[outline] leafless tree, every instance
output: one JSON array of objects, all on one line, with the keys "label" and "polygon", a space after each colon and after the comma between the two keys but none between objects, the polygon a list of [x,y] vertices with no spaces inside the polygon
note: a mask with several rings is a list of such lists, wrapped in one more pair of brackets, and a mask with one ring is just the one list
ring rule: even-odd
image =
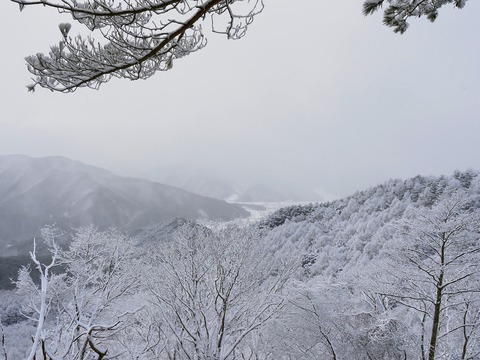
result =
[{"label": "leafless tree", "polygon": [[[478,294],[480,290],[479,281],[480,251],[478,217],[471,207],[467,197],[460,193],[452,197],[441,201],[430,209],[415,212],[411,219],[399,223],[397,244],[390,249],[390,259],[394,265],[385,270],[393,280],[391,289],[384,294],[395,300],[397,304],[405,306],[417,314],[422,327],[421,359],[435,360],[441,354],[451,354],[466,353],[470,351],[468,339],[473,329],[478,328],[478,324],[473,324],[466,320],[472,318],[478,309]],[[463,341],[449,341],[454,335],[463,331],[465,335]],[[458,344],[463,344],[464,349],[458,349]]]},{"label": "leafless tree", "polygon": [[30,256],[40,277],[40,287],[37,286],[30,275],[30,269],[27,267],[22,267],[19,272],[18,280],[16,283],[18,291],[26,297],[25,306],[26,316],[36,323],[36,331],[33,337],[33,344],[26,360],[31,360],[35,358],[38,350],[41,349],[42,353],[46,356],[46,351],[44,346],[46,338],[45,323],[48,315],[56,301],[57,295],[56,291],[62,287],[57,285],[63,283],[62,276],[55,275],[52,271],[55,267],[59,265],[59,255],[60,249],[54,239],[60,235],[58,230],[53,226],[49,226],[42,229],[42,236],[52,255],[50,263],[46,264],[37,259],[36,242],[34,238],[33,249],[30,253]]},{"label": "leafless tree", "polygon": [[[93,226],[79,230],[73,239],[69,249],[63,252],[54,242],[55,234],[49,227],[43,230],[43,237],[47,240],[52,253],[52,261],[47,266],[37,260],[35,245],[31,257],[40,276],[41,283],[39,288],[34,282],[28,268],[22,268],[17,283],[17,290],[25,296],[25,314],[37,324],[32,346],[28,359],[33,359],[40,354],[46,359],[111,359],[117,357],[123,350],[115,336],[130,324],[130,320],[137,310],[131,301],[127,301],[134,293],[138,283],[135,273],[130,271],[130,264],[133,260],[132,239],[114,229],[106,232],[98,232]],[[59,274],[52,273],[52,269],[61,263],[64,268]]]},{"label": "leafless tree", "polygon": [[277,316],[284,305],[282,291],[292,271],[292,264],[278,261],[270,255],[263,246],[260,238],[246,230],[229,228],[212,234],[188,231],[180,234],[176,239],[162,246],[149,262],[147,281],[159,314],[157,324],[162,330],[163,358],[174,359],[218,360],[233,359],[254,358],[259,355],[255,349],[248,346],[252,339],[266,324]]}]

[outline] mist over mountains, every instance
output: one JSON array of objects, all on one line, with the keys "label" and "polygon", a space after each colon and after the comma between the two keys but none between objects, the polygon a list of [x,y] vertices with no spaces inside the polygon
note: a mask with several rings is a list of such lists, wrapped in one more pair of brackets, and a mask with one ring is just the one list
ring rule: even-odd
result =
[{"label": "mist over mountains", "polygon": [[93,224],[100,229],[116,226],[132,231],[164,221],[181,217],[190,220],[204,219],[209,220],[229,220],[248,216],[248,212],[238,206],[215,199],[198,195],[170,186],[146,180],[118,176],[106,170],[61,157],[33,158],[21,155],[0,156],[0,249],[2,256],[15,254],[18,243],[28,240],[29,245],[32,237],[37,236],[40,228],[47,224],[56,223],[59,227],[67,229]]},{"label": "mist over mountains", "polygon": [[217,168],[210,169],[193,165],[179,164],[174,165],[158,167],[147,172],[142,176],[148,179],[184,189],[200,195],[207,196],[222,200],[242,202],[280,202],[291,201],[295,202],[306,201],[328,201],[333,197],[325,194],[320,194],[308,185],[292,184],[287,179],[277,178],[272,175],[259,174],[255,175],[249,174],[239,174],[233,170]]}]

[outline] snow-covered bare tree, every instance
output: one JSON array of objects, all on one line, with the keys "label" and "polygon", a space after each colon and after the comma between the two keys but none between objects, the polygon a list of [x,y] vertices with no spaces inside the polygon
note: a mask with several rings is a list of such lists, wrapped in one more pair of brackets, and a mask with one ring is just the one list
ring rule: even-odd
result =
[{"label": "snow-covered bare tree", "polygon": [[86,359],[94,357],[103,358],[107,354],[112,357],[124,351],[118,344],[116,334],[128,326],[133,315],[138,309],[130,300],[137,290],[139,283],[137,273],[133,266],[135,250],[133,239],[115,228],[101,233],[92,226],[77,230],[68,249],[61,256],[66,268],[66,280],[68,287],[61,312],[57,317],[56,327],[52,328],[51,351],[56,357],[64,359]]},{"label": "snow-covered bare tree", "polygon": [[24,308],[25,316],[36,323],[36,331],[33,337],[33,343],[26,360],[36,359],[37,351],[41,351],[46,359],[47,353],[45,346],[48,336],[46,326],[47,317],[52,309],[56,307],[59,303],[59,299],[65,287],[64,276],[55,274],[51,271],[60,264],[59,255],[60,249],[54,240],[61,234],[55,226],[47,226],[41,230],[42,236],[51,254],[51,261],[47,264],[42,263],[37,257],[36,241],[34,238],[33,250],[29,253],[40,278],[40,287],[35,283],[30,273],[29,267],[22,267],[19,271],[19,275],[16,284],[19,293],[25,297]]},{"label": "snow-covered bare tree", "polygon": [[152,295],[158,314],[154,321],[161,332],[159,344],[163,352],[156,358],[169,359],[221,360],[228,359],[259,358],[258,349],[250,344],[256,344],[256,338],[264,326],[279,314],[284,305],[282,291],[292,272],[292,263],[278,260],[272,257],[263,245],[262,240],[256,233],[245,229],[229,228],[211,233],[192,228],[179,233],[176,239],[165,244],[148,259],[147,283]]},{"label": "snow-covered bare tree", "polygon": [[274,359],[311,360],[322,358],[326,360],[355,359],[384,360],[382,359],[401,360],[411,357],[406,348],[406,343],[410,335],[407,326],[402,320],[402,315],[400,309],[389,309],[387,304],[383,303],[382,299],[373,294],[365,293],[359,281],[351,281],[346,278],[340,281],[331,282],[327,278],[317,277],[303,283],[297,283],[295,287],[290,287],[287,305],[276,323],[268,328],[266,335],[268,339]]},{"label": "snow-covered bare tree", "polygon": [[419,358],[433,360],[438,358],[470,358],[465,356],[479,351],[478,344],[469,341],[478,329],[478,295],[480,291],[480,242],[478,213],[472,209],[472,204],[464,193],[460,191],[451,197],[441,200],[430,209],[420,209],[411,214],[409,219],[398,223],[398,236],[395,244],[389,244],[388,254],[390,263],[382,269],[391,283],[384,291],[384,295],[395,301],[397,305],[403,305],[415,313],[420,334],[418,348]]},{"label": "snow-covered bare tree", "polygon": [[238,39],[244,36],[254,17],[263,10],[263,0],[122,0],[118,1],[104,0],[11,0],[19,5],[20,10],[28,6],[39,5],[70,14],[74,20],[83,25],[102,39],[99,43],[91,36],[70,36],[71,24],[63,23],[59,25],[61,39],[57,45],[53,45],[47,55],[40,53],[26,58],[29,70],[35,77],[35,83],[28,87],[34,91],[36,84],[54,91],[71,92],[80,87],[88,87],[97,88],[113,76],[132,80],[148,78],[158,71],[169,70],[177,59],[188,55],[204,47],[206,42],[202,25],[211,26],[213,32],[226,35],[229,39]]},{"label": "snow-covered bare tree", "polygon": [[[52,263],[46,266],[36,261],[35,250],[31,255],[41,276],[41,285],[39,290],[25,267],[21,270],[17,284],[18,290],[26,296],[26,306],[27,314],[38,323],[33,345],[28,359],[33,359],[39,351],[44,358],[59,359],[86,359],[95,358],[102,359],[113,358],[126,351],[117,335],[126,327],[131,325],[131,320],[138,309],[131,299],[139,283],[136,275],[131,266],[134,256],[133,240],[115,229],[100,233],[93,227],[79,229],[73,238],[68,250],[62,251],[50,241],[54,250]],[[65,271],[57,275],[51,275],[51,268],[58,263],[62,264]]]},{"label": "snow-covered bare tree", "polygon": [[[338,360],[346,353],[336,347],[339,345],[339,334],[332,320],[336,311],[336,306],[328,301],[332,293],[339,294],[333,288],[329,288],[327,293],[323,292],[327,287],[317,291],[319,287],[317,280],[310,283],[298,284],[290,289],[287,303],[279,320],[267,328],[267,341],[271,348],[270,351],[274,358],[294,359],[303,360],[320,358],[331,360]],[[336,301],[336,305],[342,302]],[[343,350],[347,347],[342,345]]]},{"label": "snow-covered bare tree", "polygon": [[380,9],[386,3],[386,7],[384,11],[383,20],[384,24],[393,28],[396,33],[404,33],[408,27],[408,20],[411,18],[426,16],[429,21],[433,22],[437,19],[439,9],[448,4],[453,4],[453,6],[460,9],[464,7],[467,1],[468,0],[367,0],[364,2],[363,9],[364,15],[369,15]]}]

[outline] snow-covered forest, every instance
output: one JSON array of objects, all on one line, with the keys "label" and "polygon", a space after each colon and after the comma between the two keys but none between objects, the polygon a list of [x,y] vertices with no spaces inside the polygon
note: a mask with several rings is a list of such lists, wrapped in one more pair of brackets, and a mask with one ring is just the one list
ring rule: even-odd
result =
[{"label": "snow-covered forest", "polygon": [[[216,226],[211,229],[192,221],[178,221],[167,230],[130,235],[117,229],[100,231],[90,226],[76,230],[68,248],[60,248],[55,240],[62,232],[50,226],[43,228],[43,242],[37,241],[31,252],[32,266],[20,269],[15,290],[0,292],[1,344],[0,359],[79,359],[452,359],[478,359],[480,355],[480,175],[473,170],[440,177],[417,177],[406,180],[393,180],[337,201],[284,208],[249,226]],[[36,255],[41,247],[48,247],[51,255],[47,260],[38,260]]]}]

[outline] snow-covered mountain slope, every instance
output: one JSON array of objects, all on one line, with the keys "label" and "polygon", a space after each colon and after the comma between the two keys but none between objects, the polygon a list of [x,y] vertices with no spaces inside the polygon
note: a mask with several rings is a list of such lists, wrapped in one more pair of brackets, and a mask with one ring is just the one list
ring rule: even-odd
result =
[{"label": "snow-covered mountain slope", "polygon": [[300,251],[307,277],[319,275],[330,277],[349,270],[356,271],[376,257],[396,232],[393,223],[407,216],[412,210],[429,209],[441,199],[447,199],[460,191],[469,201],[473,210],[480,213],[480,173],[472,170],[463,172],[456,171],[452,176],[429,177],[419,176],[405,180],[391,180],[379,185],[338,200],[319,204],[295,205],[279,209],[259,223],[259,227],[267,231],[273,250],[288,253],[292,251]]},{"label": "snow-covered mountain slope", "polygon": [[42,225],[55,223],[62,228],[70,228],[93,224],[101,228],[116,226],[132,230],[152,225],[158,222],[180,217],[190,219],[229,220],[248,216],[248,212],[238,206],[211,198],[201,196],[170,186],[145,180],[117,176],[105,170],[61,157],[32,158],[20,155],[0,156],[0,247],[4,255],[10,254],[4,251],[8,246],[37,235]]}]

